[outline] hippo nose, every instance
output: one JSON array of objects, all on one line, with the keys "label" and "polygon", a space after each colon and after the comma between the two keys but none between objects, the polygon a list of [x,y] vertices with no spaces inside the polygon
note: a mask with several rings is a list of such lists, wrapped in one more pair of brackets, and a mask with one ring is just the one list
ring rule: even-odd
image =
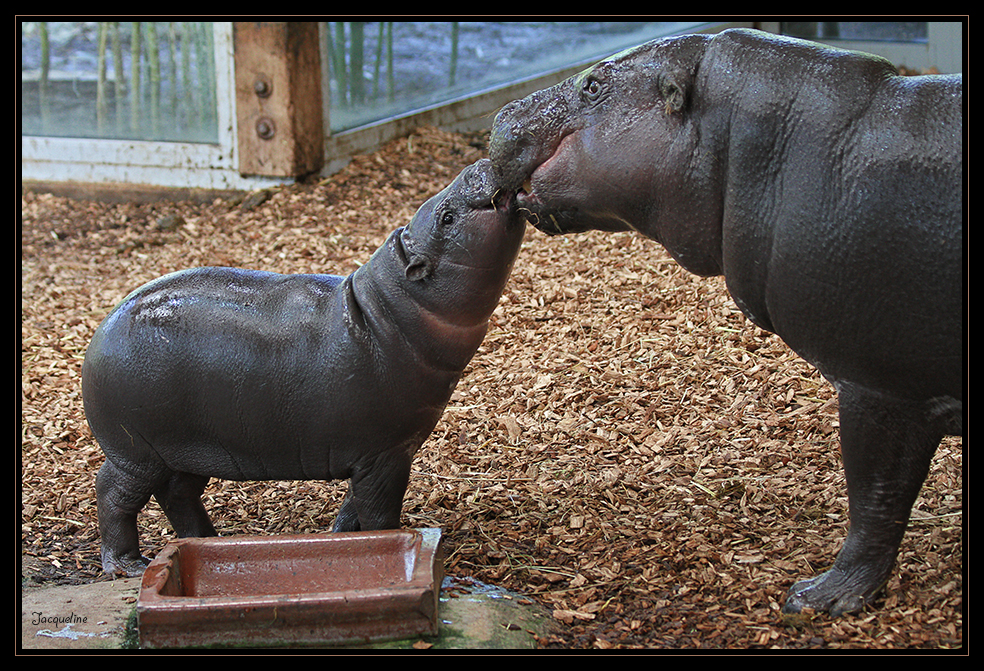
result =
[{"label": "hippo nose", "polygon": [[531,108],[529,99],[519,99],[506,104],[499,112],[494,121],[490,135],[489,154],[497,180],[502,187],[511,191],[518,190],[531,171],[541,159],[539,154],[545,147],[535,130],[536,124],[531,122]]},{"label": "hippo nose", "polygon": [[464,183],[464,198],[470,207],[480,207],[489,206],[493,196],[498,189],[497,181],[490,160],[483,158],[467,168],[462,176]]},{"label": "hippo nose", "polygon": [[527,134],[507,134],[501,133],[493,136],[489,148],[489,155],[492,161],[496,180],[501,187],[510,191],[515,191],[520,188],[533,166],[533,157],[535,150]]},{"label": "hippo nose", "polygon": [[521,102],[517,100],[509,103],[502,108],[496,116],[492,125],[490,136],[489,156],[493,164],[498,167],[500,158],[504,157],[522,136],[522,130],[514,116]]},{"label": "hippo nose", "polygon": [[511,118],[523,103],[522,99],[517,99],[506,104],[500,109],[495,118],[493,124],[493,132],[499,128],[508,127]]}]

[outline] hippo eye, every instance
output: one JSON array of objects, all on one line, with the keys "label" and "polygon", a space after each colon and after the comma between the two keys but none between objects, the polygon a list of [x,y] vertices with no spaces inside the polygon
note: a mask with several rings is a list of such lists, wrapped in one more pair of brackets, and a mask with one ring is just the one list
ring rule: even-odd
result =
[{"label": "hippo eye", "polygon": [[444,226],[449,226],[454,223],[455,218],[453,213],[448,211],[443,214],[441,218],[441,224]]},{"label": "hippo eye", "polygon": [[589,99],[594,100],[600,95],[602,88],[601,83],[597,80],[593,78],[590,78],[585,81],[582,89],[584,93]]}]

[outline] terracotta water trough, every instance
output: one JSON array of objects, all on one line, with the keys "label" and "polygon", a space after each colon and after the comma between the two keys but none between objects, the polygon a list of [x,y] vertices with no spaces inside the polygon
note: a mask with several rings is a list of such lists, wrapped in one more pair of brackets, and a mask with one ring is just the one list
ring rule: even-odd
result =
[{"label": "terracotta water trough", "polygon": [[440,529],[405,530],[263,537],[186,538],[170,542],[148,566],[143,577],[137,608],[140,644],[144,647],[329,645],[352,644],[438,634],[438,602],[443,573]]}]

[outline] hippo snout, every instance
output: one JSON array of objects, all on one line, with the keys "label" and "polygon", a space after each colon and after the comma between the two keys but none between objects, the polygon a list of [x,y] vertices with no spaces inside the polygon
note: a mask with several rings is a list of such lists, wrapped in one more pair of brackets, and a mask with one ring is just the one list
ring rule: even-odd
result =
[{"label": "hippo snout", "polygon": [[526,104],[526,99],[514,101],[504,106],[496,116],[491,131],[489,149],[489,157],[499,184],[504,188],[513,191],[519,190],[537,162],[539,142],[534,133],[524,124]]},{"label": "hippo snout", "polygon": [[481,159],[467,168],[462,173],[460,177],[462,198],[468,207],[475,210],[486,209],[494,209],[500,211],[508,210],[512,207],[514,190],[504,187],[495,172],[490,159]]},{"label": "hippo snout", "polygon": [[496,115],[490,135],[489,156],[498,181],[501,187],[512,191],[529,190],[528,180],[536,168],[550,158],[559,145],[564,136],[571,132],[568,122],[569,105],[563,88],[553,87],[507,104]]},{"label": "hippo snout", "polygon": [[496,178],[489,159],[481,159],[464,170],[460,176],[462,197],[469,206],[475,209],[490,207],[494,196],[499,189]]}]

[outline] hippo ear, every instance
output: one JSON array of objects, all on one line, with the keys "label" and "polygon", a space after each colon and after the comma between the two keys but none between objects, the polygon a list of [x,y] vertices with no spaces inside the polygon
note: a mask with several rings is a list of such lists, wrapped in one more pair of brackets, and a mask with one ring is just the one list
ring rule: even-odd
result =
[{"label": "hippo ear", "polygon": [[664,109],[667,114],[679,113],[684,108],[686,97],[686,85],[687,73],[681,70],[674,69],[663,71],[660,75],[658,81],[659,89],[659,93],[664,102]]},{"label": "hippo ear", "polygon": [[432,274],[433,265],[429,258],[418,254],[413,254],[406,267],[405,272],[407,279],[412,281],[416,281],[424,279]]}]

